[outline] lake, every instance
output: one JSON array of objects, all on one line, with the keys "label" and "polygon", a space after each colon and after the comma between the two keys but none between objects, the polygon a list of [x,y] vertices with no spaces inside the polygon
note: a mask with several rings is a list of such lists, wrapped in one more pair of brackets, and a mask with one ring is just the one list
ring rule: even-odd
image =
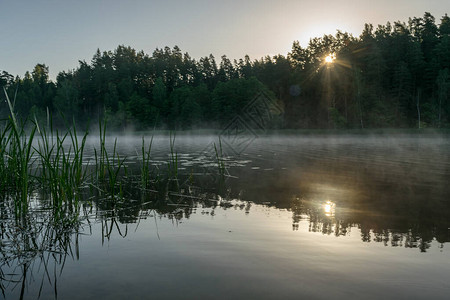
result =
[{"label": "lake", "polygon": [[[450,292],[450,137],[443,134],[301,134],[259,135],[217,138],[210,135],[181,133],[176,136],[171,154],[169,135],[155,135],[152,144],[151,158],[153,167],[163,174],[175,152],[178,175],[178,189],[155,195],[152,200],[144,199],[132,190],[124,189],[125,200],[116,205],[110,205],[104,200],[89,196],[82,206],[76,226],[58,223],[37,191],[31,203],[32,225],[26,234],[13,226],[14,222],[4,203],[0,208],[2,224],[0,264],[0,277],[3,296],[7,299],[195,299],[359,299],[447,299]],[[139,135],[117,136],[117,146],[128,168],[126,176],[131,178],[142,161],[141,151],[142,139]],[[97,137],[88,139],[88,146],[95,145]],[[87,163],[93,159],[93,152],[88,150]],[[112,148],[114,140],[111,136],[107,147]],[[218,168],[218,162],[223,163],[224,169]],[[151,137],[145,136],[147,145]]]}]

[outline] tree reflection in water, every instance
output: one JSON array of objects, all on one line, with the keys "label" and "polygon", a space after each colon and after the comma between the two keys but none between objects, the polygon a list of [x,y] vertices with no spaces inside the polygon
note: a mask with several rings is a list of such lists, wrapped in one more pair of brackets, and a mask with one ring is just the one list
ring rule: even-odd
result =
[{"label": "tree reflection in water", "polygon": [[233,174],[240,179],[227,181],[232,190],[239,192],[240,200],[262,204],[281,209],[292,210],[293,229],[298,231],[300,222],[308,222],[308,231],[313,232],[320,232],[327,235],[346,236],[353,229],[360,230],[362,242],[377,242],[396,247],[418,248],[425,253],[434,239],[441,244],[450,242],[450,203],[449,199],[450,187],[447,183],[448,172],[434,173],[419,169],[407,164],[391,169],[380,166],[367,165],[343,161],[304,163],[297,169],[290,171],[253,172],[243,169],[235,170]]},{"label": "tree reflection in water", "polygon": [[[126,237],[130,231],[129,225],[133,224],[134,230],[139,230],[140,221],[153,218],[157,229],[160,218],[166,218],[177,224],[197,213],[215,215],[217,211],[232,208],[250,214],[253,207],[267,206],[290,211],[292,215],[292,228],[300,231],[300,223],[307,222],[308,231],[338,237],[346,236],[352,231],[359,230],[362,242],[375,242],[394,247],[418,248],[425,253],[434,240],[442,244],[449,242],[450,212],[445,196],[449,188],[442,188],[436,193],[429,194],[428,187],[415,187],[415,193],[405,193],[405,186],[376,181],[367,174],[355,180],[337,176],[332,172],[304,176],[283,176],[271,174],[269,182],[266,177],[254,177],[243,175],[227,182],[227,186],[222,193],[216,193],[214,187],[200,189],[194,186],[185,186],[179,190],[161,195],[157,193],[147,195],[135,188],[124,192],[125,196],[117,201],[112,201],[103,195],[80,202],[82,206],[66,210],[50,209],[43,200],[45,195],[36,195],[25,215],[15,218],[11,198],[0,202],[1,235],[0,262],[1,266],[0,287],[4,297],[11,291],[20,291],[20,298],[24,297],[27,286],[39,284],[36,291],[38,298],[46,286],[51,286],[56,298],[58,293],[57,282],[62,273],[67,259],[79,260],[79,236],[85,234],[92,234],[92,222],[101,223],[102,243],[116,236]],[[200,177],[196,182],[203,187]]]}]

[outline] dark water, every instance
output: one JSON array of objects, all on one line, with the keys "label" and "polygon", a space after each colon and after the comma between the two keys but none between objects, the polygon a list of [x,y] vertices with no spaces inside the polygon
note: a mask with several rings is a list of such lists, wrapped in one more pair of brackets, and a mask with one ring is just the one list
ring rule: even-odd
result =
[{"label": "dark water", "polygon": [[[36,233],[33,238],[12,234],[7,213],[2,212],[2,285],[6,299],[33,298],[88,299],[231,299],[292,299],[296,298],[325,299],[381,299],[448,299],[450,292],[450,139],[446,135],[392,135],[354,136],[332,135],[310,136],[264,136],[236,141],[222,139],[227,176],[220,192],[213,188],[218,179],[213,137],[182,135],[176,137],[175,146],[178,156],[180,176],[185,181],[183,197],[171,193],[169,205],[142,203],[130,195],[127,204],[118,208],[103,206],[98,201],[86,206],[76,227],[52,226],[52,215],[37,203],[34,207]],[[140,164],[141,137],[118,137],[119,149],[126,156],[130,170]],[[153,143],[153,163],[163,169],[169,157],[169,137],[155,136]],[[19,249],[32,249],[26,256]]]}]

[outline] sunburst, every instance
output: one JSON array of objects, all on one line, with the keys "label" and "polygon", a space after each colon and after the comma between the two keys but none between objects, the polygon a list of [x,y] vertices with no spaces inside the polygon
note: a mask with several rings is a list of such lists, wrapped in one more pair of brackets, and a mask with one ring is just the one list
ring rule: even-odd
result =
[{"label": "sunburst", "polygon": [[325,62],[329,64],[334,62],[336,59],[336,54],[334,53],[332,53],[328,55],[325,58]]}]

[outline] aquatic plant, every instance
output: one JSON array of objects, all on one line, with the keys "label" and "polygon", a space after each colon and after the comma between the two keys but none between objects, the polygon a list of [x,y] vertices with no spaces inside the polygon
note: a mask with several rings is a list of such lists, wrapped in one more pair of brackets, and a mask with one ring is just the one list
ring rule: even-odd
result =
[{"label": "aquatic plant", "polygon": [[[39,173],[36,177],[42,189],[50,194],[53,207],[58,210],[63,208],[72,212],[77,210],[80,190],[85,183],[86,179],[87,167],[83,165],[84,152],[88,133],[86,130],[80,142],[77,133],[75,123],[71,126],[67,126],[67,131],[64,135],[60,135],[58,130],[54,131],[51,122],[45,127],[40,127],[37,121],[35,123],[38,131],[41,138],[38,142],[38,147],[35,149],[40,158]],[[65,145],[67,138],[69,142],[68,150],[66,150]]]},{"label": "aquatic plant", "polygon": [[98,153],[94,147],[95,163],[95,171],[94,175],[95,181],[90,184],[95,185],[97,189],[108,193],[114,201],[116,196],[123,197],[122,188],[122,184],[119,180],[121,169],[126,173],[126,167],[124,163],[126,158],[121,158],[117,149],[117,137],[115,140],[111,155],[106,148],[106,119],[103,119],[103,126],[101,121],[99,121],[99,127],[100,149]]},{"label": "aquatic plant", "polygon": [[29,166],[31,165],[33,153],[32,144],[36,129],[35,125],[32,129],[31,133],[27,136],[24,129],[24,123],[18,123],[14,113],[14,107],[10,100],[5,88],[4,91],[10,111],[10,117],[8,120],[2,135],[2,151],[9,151],[2,154],[2,162],[5,164],[2,168],[7,178],[5,183],[11,188],[12,187],[16,195],[15,208],[15,214],[18,215],[27,210],[28,206],[27,200],[28,198],[30,186],[30,181]]},{"label": "aquatic plant", "polygon": [[[55,215],[60,218],[69,220],[77,215],[82,199],[98,199],[109,202],[114,207],[125,201],[129,201],[128,197],[124,197],[124,188],[138,190],[143,196],[149,192],[156,194],[152,200],[169,200],[169,192],[175,192],[180,193],[183,187],[193,183],[193,177],[192,173],[184,183],[180,184],[179,163],[178,154],[175,148],[176,135],[171,132],[169,138],[170,150],[166,170],[160,170],[157,165],[152,165],[151,156],[153,141],[153,135],[147,147],[143,137],[141,150],[142,162],[138,173],[129,178],[126,158],[119,154],[117,138],[115,139],[112,149],[107,148],[107,123],[105,119],[99,121],[99,147],[93,147],[94,161],[86,161],[85,156],[88,133],[87,129],[80,135],[77,130],[75,122],[69,124],[61,113],[65,126],[62,131],[53,128],[52,116],[47,112],[47,124],[43,125],[38,122],[36,118],[32,121],[27,120],[20,122],[14,113],[14,107],[5,90],[6,97],[10,110],[10,116],[0,129],[0,199],[13,199],[15,213],[16,217],[25,215],[29,205],[30,195],[38,190],[51,206]],[[219,145],[215,147],[218,170],[219,174],[222,179],[226,176],[226,171],[221,142],[219,138]],[[91,194],[87,195],[87,187],[90,187]],[[94,198],[90,196],[95,191]]]},{"label": "aquatic plant", "polygon": [[223,150],[220,135],[219,137],[219,150],[217,147],[215,143],[214,144],[215,153],[217,162],[218,170],[221,180],[223,180],[224,182],[225,177],[226,169],[223,156]]},{"label": "aquatic plant", "polygon": [[173,136],[171,131],[169,139],[170,145],[170,155],[168,164],[167,175],[168,185],[167,189],[170,190],[174,190],[178,191],[180,187],[179,185],[178,174],[178,155],[176,151],[175,150],[175,134],[173,134]]},{"label": "aquatic plant", "polygon": [[151,178],[151,162],[150,157],[151,153],[151,149],[153,141],[153,134],[147,149],[145,147],[145,140],[143,136],[142,139],[142,145],[141,152],[142,156],[141,177],[141,186],[144,191],[148,190],[150,188]]}]

